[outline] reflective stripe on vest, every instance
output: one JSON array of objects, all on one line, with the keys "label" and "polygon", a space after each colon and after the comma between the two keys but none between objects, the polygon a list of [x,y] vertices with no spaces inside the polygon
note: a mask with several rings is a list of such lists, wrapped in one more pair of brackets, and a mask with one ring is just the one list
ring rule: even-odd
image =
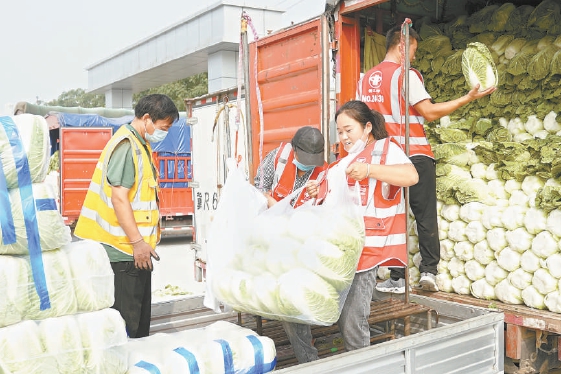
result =
[{"label": "reflective stripe on vest", "polygon": [[90,239],[110,245],[123,252],[132,255],[132,245],[127,243],[136,238],[128,238],[118,221],[111,200],[112,189],[107,180],[106,172],[110,157],[118,144],[122,141],[129,141],[134,155],[133,159],[135,166],[135,181],[128,194],[136,223],[140,233],[146,242],[154,248],[160,239],[159,212],[156,199],[157,191],[157,182],[154,176],[151,159],[148,155],[151,151],[150,144],[146,145],[148,152],[143,149],[143,145],[133,133],[126,126],[122,126],[111,139],[104,149],[96,166],[75,230],[75,236],[85,239]]},{"label": "reflective stripe on vest", "polygon": [[[275,173],[272,188],[272,197],[277,201],[279,201],[293,192],[296,178],[297,168],[293,163],[294,153],[291,144],[287,143],[286,144],[282,143],[275,158]],[[311,180],[318,180],[323,177],[323,173],[328,164],[324,163],[323,167],[315,167],[309,178]],[[305,188],[298,196],[294,205],[292,205],[296,208],[311,199],[307,192]]]},{"label": "reflective stripe on vest", "polygon": [[[368,104],[369,107],[378,111],[384,116],[386,123],[386,128],[390,136],[396,138],[403,149],[405,149],[405,101],[401,92],[402,82],[401,66],[395,63],[386,61],[381,63],[375,68],[370,70],[360,81],[359,96],[361,100]],[[423,155],[434,158],[430,144],[427,140],[423,125],[425,120],[420,113],[412,106],[409,107],[409,126],[410,130],[409,139],[409,156]],[[422,75],[415,69],[410,70],[415,72],[422,81]],[[389,81],[383,77],[392,77]]]},{"label": "reflective stripe on vest", "polygon": [[[365,236],[365,244],[357,268],[357,272],[367,271],[376,266],[406,266],[408,262],[406,242],[406,216],[405,201],[402,188],[382,183],[373,178],[364,178],[359,184],[361,191],[361,202],[364,208]],[[356,156],[353,162],[363,162],[373,164],[385,165],[390,141],[399,146],[393,138],[387,138],[379,140],[368,146]],[[348,178],[349,187],[355,186],[356,181]],[[388,194],[382,193],[385,186]],[[373,195],[370,191],[374,191]]]}]

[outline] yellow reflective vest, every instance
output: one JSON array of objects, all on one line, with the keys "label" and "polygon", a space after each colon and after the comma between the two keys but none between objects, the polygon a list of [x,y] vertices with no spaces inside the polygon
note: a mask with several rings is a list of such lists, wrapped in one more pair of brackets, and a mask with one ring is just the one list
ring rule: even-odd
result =
[{"label": "yellow reflective vest", "polygon": [[[145,241],[154,249],[160,238],[159,213],[157,199],[157,182],[154,176],[151,159],[138,138],[126,126],[122,126],[114,135],[105,147],[96,166],[74,233],[78,237],[84,239],[91,239],[111,246],[129,255],[133,255],[133,248],[130,241],[138,238],[128,238],[118,221],[111,200],[112,192],[111,187],[107,181],[107,168],[110,157],[117,145],[126,138],[131,143],[135,168],[135,181],[128,194],[137,226]],[[147,142],[148,152],[152,153],[150,146]]]}]

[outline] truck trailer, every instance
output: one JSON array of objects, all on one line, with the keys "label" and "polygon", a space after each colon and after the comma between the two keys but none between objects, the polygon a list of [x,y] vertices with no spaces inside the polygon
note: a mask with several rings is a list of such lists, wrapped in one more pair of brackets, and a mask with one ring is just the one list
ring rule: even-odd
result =
[{"label": "truck trailer", "polygon": [[[432,26],[445,23],[449,33],[466,31],[466,21],[472,17],[483,17],[485,5],[492,5],[494,11],[503,6],[503,2],[485,4],[467,0],[450,2],[430,1],[347,0],[343,1],[325,1],[325,12],[250,42],[247,55],[241,55],[247,69],[243,90],[241,85],[200,97],[186,100],[187,116],[198,118],[198,123],[193,129],[193,151],[195,183],[195,215],[198,226],[197,239],[192,246],[196,259],[194,265],[196,280],[205,281],[207,230],[212,221],[226,175],[224,158],[238,157],[245,166],[248,178],[251,182],[260,160],[280,143],[289,141],[298,128],[309,125],[321,130],[328,146],[325,155],[328,162],[335,160],[342,151],[338,146],[333,117],[338,107],[356,97],[356,86],[361,76],[370,66],[365,66],[365,35],[383,35],[393,25],[400,24],[408,17],[415,25]],[[423,296],[423,301],[445,301],[504,313],[504,323],[500,330],[504,346],[494,353],[506,364],[499,369],[509,373],[544,373],[551,369],[560,367],[559,326],[561,315],[557,312],[537,309],[519,302],[514,306],[494,298],[477,298],[472,295],[453,292],[424,293],[413,288],[412,300],[417,300],[415,295]],[[555,87],[538,97],[529,96],[495,105],[502,92],[514,93],[499,85],[498,94],[482,104],[492,108],[494,121],[498,123],[500,117],[511,118],[524,115],[521,109],[531,100],[534,107],[552,107]],[[513,1],[505,6],[518,16],[525,12],[524,23],[533,14],[549,9],[545,14],[559,14],[559,5],[551,1]],[[424,73],[433,79],[438,76],[436,70],[446,59],[463,48],[456,46],[431,65],[430,59]],[[548,33],[535,24],[526,30],[535,39]],[[454,99],[466,93],[470,88],[465,83],[458,87]],[[471,37],[490,37],[480,31],[471,33]],[[467,110],[480,113],[483,108],[471,106]],[[484,29],[498,20],[489,18]],[[428,29],[424,27],[421,37],[428,38]],[[509,63],[497,56],[497,65]],[[197,171],[199,167],[211,172],[204,175]],[[439,122],[428,127],[442,127]],[[470,113],[461,112],[464,117],[469,118]],[[335,365],[337,358],[331,358],[331,363]],[[541,112],[541,121],[547,112]],[[242,16],[242,23],[249,20]],[[362,357],[357,351],[355,358]],[[460,367],[456,372],[464,372]],[[439,33],[444,34],[442,26]]]}]

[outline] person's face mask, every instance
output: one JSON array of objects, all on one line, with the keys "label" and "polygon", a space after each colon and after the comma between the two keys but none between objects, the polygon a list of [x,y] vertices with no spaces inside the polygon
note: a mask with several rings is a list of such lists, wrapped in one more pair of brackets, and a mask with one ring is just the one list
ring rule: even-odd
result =
[{"label": "person's face mask", "polygon": [[313,165],[304,165],[294,158],[293,161],[293,163],[299,170],[307,172],[315,168],[315,166]]},{"label": "person's face mask", "polygon": [[355,141],[355,142],[348,150],[345,146],[345,150],[350,154],[358,153],[362,151],[366,146],[366,141],[362,138],[368,138],[368,132],[366,132],[366,128],[365,128],[362,137]]},{"label": "person's face mask", "polygon": [[146,127],[146,123],[145,125],[145,134],[146,140],[150,142],[151,143],[155,143],[160,142],[165,139],[168,133],[169,132],[156,128],[153,123],[152,126],[153,124],[155,130],[153,134],[148,134]]}]

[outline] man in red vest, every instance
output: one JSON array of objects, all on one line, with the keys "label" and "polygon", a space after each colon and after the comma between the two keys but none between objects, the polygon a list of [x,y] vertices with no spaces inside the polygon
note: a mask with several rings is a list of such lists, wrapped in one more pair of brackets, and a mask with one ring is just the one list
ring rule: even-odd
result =
[{"label": "man in red vest", "polygon": [[[437,268],[440,258],[440,244],[438,236],[436,187],[436,165],[431,147],[425,135],[424,121],[434,121],[450,114],[457,109],[475,100],[495,92],[496,86],[480,92],[478,84],[465,95],[457,99],[445,102],[433,103],[425,88],[421,72],[411,68],[409,75],[409,122],[410,126],[409,143],[409,155],[419,175],[419,183],[408,188],[410,196],[409,203],[416,220],[421,258],[420,268],[421,276],[419,285],[423,290],[438,291],[436,280]],[[383,61],[366,72],[359,82],[357,89],[357,99],[367,103],[369,107],[384,115],[388,134],[393,137],[405,148],[405,104],[401,58],[401,24],[389,30],[386,35],[386,55]],[[405,293],[404,268],[391,268],[391,278],[375,286],[377,290],[382,292]],[[414,61],[419,38],[415,30],[409,29],[410,38],[409,55],[410,62]]]},{"label": "man in red vest", "polygon": [[[321,179],[327,166],[324,154],[325,142],[322,134],[317,128],[306,126],[297,130],[290,143],[283,143],[277,148],[268,153],[259,165],[254,181],[254,186],[264,193],[268,200],[269,207],[286,197],[296,190],[305,186],[308,181]],[[293,348],[298,362],[302,363],[318,360],[318,352],[313,343],[310,325],[287,322],[281,322]],[[291,201],[292,206],[298,207],[311,198],[304,188],[301,193]]]}]

